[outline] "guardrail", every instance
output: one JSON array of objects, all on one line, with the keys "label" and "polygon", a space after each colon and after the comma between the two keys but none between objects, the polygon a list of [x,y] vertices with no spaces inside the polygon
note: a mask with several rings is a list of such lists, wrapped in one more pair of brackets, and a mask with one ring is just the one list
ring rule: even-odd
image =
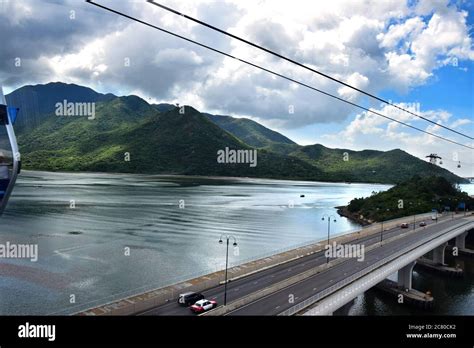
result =
[{"label": "guardrail", "polygon": [[[258,260],[266,257],[270,257],[280,253],[282,253],[303,247],[311,246],[311,245],[326,241],[326,236],[319,238],[310,240],[278,249],[259,254],[258,255],[247,258],[229,262],[229,267],[236,267],[245,263]],[[384,230],[392,228],[394,224],[397,225],[403,222],[412,223],[414,215],[398,218],[382,221],[384,222],[375,222],[369,225],[363,226],[359,228],[331,234],[331,239],[352,234],[367,232],[373,230],[380,230],[383,223]],[[432,212],[416,214],[416,218],[423,219],[431,218]],[[420,220],[416,221],[420,223]]]},{"label": "guardrail", "polygon": [[[363,276],[372,271],[391,261],[412,250],[417,248],[426,243],[439,237],[444,234],[449,232],[444,232],[442,231],[434,237],[427,241],[426,240],[418,241],[415,247],[411,246],[407,248],[401,250],[391,255],[387,259],[380,260],[373,264],[361,270],[349,277],[341,281],[301,302],[278,314],[280,316],[290,316],[295,314],[299,312],[305,308],[315,303],[325,297]],[[457,225],[453,228],[451,230],[461,227],[467,224],[471,224],[473,222],[467,222],[459,226]]]},{"label": "guardrail", "polygon": [[[141,296],[185,282],[201,277],[214,274],[222,271],[225,269],[216,267],[214,271],[209,269],[194,273],[175,277],[166,281],[165,283],[154,283],[107,296],[103,298],[75,305],[63,310],[48,313],[48,315],[77,314],[89,311],[99,307],[114,307],[116,303],[131,298]],[[198,285],[194,285],[184,289],[166,291],[157,295],[153,298],[148,299],[143,303],[131,305],[132,309],[124,310],[126,309],[114,310],[114,314],[130,314],[145,310],[147,305],[152,307],[160,305],[176,299],[177,295],[185,291],[202,291],[220,284],[220,280],[208,280]],[[310,248],[321,242],[326,241],[325,237],[310,240],[276,250],[272,250],[247,258],[229,262],[229,270],[230,278],[238,277],[251,271],[252,270],[239,270],[238,268],[248,263],[260,260],[287,252],[296,251],[301,248]],[[356,229],[332,234],[330,239],[358,234],[362,236],[371,232],[380,230],[382,223],[375,223]],[[412,222],[414,216],[410,216],[383,221],[384,230],[392,228],[403,222]],[[417,219],[425,219],[430,217],[432,213],[429,212],[416,215]],[[305,256],[307,252],[303,250],[299,256]]]}]

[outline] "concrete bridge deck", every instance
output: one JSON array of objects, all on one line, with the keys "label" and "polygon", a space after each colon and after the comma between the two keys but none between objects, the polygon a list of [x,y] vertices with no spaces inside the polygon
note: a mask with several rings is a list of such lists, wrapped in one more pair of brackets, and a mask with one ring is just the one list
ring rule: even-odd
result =
[{"label": "concrete bridge deck", "polygon": [[[228,284],[228,305],[226,311],[232,310],[230,304],[238,300],[246,299],[245,303],[250,301],[249,297],[262,291],[270,289],[277,284],[309,271],[322,267],[326,267],[326,258],[323,252],[324,243],[314,243],[309,245],[284,252],[273,256],[267,257],[232,268],[229,273],[233,281]],[[82,315],[127,315],[140,313],[147,315],[191,315],[190,310],[176,305],[176,299],[179,293],[190,291],[202,291],[207,298],[216,300],[221,304],[223,297],[223,286],[221,282],[223,278],[223,272],[216,272],[181,283],[148,292],[78,313]],[[360,243],[372,248],[379,245],[381,228],[380,224],[375,224],[356,232],[335,238],[330,240],[339,243]],[[406,217],[388,222],[384,222],[384,240],[413,232],[413,217]],[[455,219],[449,216],[440,219],[437,223],[429,219],[431,213],[417,216],[417,222],[423,220],[432,226],[459,220],[460,216]],[[398,226],[403,222],[411,223],[410,229],[402,229]],[[414,232],[430,228],[430,227],[417,228]],[[343,260],[332,260],[331,265],[335,263]]]}]

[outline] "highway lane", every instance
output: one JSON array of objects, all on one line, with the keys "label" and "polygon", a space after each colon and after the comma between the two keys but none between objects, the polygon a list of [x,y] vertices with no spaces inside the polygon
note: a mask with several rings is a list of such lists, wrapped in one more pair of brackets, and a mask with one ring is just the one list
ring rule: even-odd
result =
[{"label": "highway lane", "polygon": [[[469,221],[466,219],[457,219],[440,222],[436,225],[428,229],[419,230],[415,234],[409,235],[376,248],[365,253],[365,258],[364,262],[358,262],[357,259],[348,259],[344,262],[334,266],[323,272],[308,278],[300,282],[260,299],[227,314],[230,315],[276,315],[304,300],[322,291],[327,288],[367,267],[390,254],[394,253],[416,242],[444,229],[464,221]],[[289,303],[290,296],[294,299],[294,303]]]},{"label": "highway lane", "polygon": [[[324,255],[324,250],[311,255],[300,258],[253,274],[233,281],[228,284],[227,299],[228,303],[272,285],[293,276],[325,263],[327,258]],[[141,313],[140,315],[172,315],[176,316],[185,315],[194,315],[188,308],[180,306],[174,301]],[[224,286],[221,285],[202,292],[207,299],[212,299],[217,300],[218,304],[222,304],[224,296]],[[376,243],[380,241],[380,232],[370,236],[352,240],[350,244],[361,243],[367,246]],[[412,223],[408,229],[402,229],[398,227],[385,230],[383,234],[385,239],[409,231],[414,227]],[[425,220],[428,225],[436,222]]]}]

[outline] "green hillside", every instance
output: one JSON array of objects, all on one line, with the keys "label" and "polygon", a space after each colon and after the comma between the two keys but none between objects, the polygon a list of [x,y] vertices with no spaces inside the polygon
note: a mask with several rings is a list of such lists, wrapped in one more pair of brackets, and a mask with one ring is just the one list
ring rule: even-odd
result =
[{"label": "green hillside", "polygon": [[66,100],[69,102],[92,102],[109,101],[117,97],[112,94],[102,94],[95,91],[90,88],[72,84],[67,84],[59,82],[54,82],[43,85],[29,85],[19,88],[6,96],[7,103],[21,108],[21,117],[19,117],[15,126],[17,134],[26,131],[31,131],[42,123],[48,115],[54,112],[56,103]]},{"label": "green hillside", "polygon": [[[110,94],[104,95],[80,86],[56,83],[52,84],[22,87],[8,95],[8,99],[19,101],[15,105],[21,108],[19,119],[23,118],[23,127],[17,127],[19,144],[25,169],[60,171],[92,171],[171,174],[240,176],[327,181],[397,183],[417,175],[424,176],[435,175],[444,177],[451,182],[465,182],[465,180],[442,168],[432,165],[401,150],[394,150],[386,152],[370,150],[360,151],[327,148],[321,145],[300,146],[286,137],[251,120],[205,114],[186,105],[184,116],[175,105],[167,104],[151,105],[137,96],[117,97]],[[54,104],[63,99],[82,102],[92,100],[96,104],[94,121],[84,117],[59,117],[54,114]],[[227,148],[234,149],[258,149],[258,165],[254,168],[246,164],[217,164],[217,151]],[[41,107],[35,106],[36,99],[22,98],[26,91],[45,98],[41,103]],[[124,161],[125,153],[130,153],[131,161]]]},{"label": "green hillside", "polygon": [[401,150],[397,149],[385,152],[372,150],[354,151],[346,149],[330,149],[318,144],[314,145],[300,147],[294,151],[287,154],[303,160],[321,169],[331,178],[337,177],[350,182],[360,181],[365,182],[384,182],[397,183],[406,180],[415,174],[422,176],[428,176],[437,175],[442,176],[453,182],[459,182],[460,178],[454,174],[441,167],[426,162]]},{"label": "green hillside", "polygon": [[371,197],[354,199],[350,202],[345,211],[357,218],[361,216],[366,220],[377,221],[382,221],[417,214],[429,212],[433,209],[440,211],[444,211],[445,207],[449,207],[450,212],[458,209],[461,202],[465,203],[468,210],[474,209],[474,199],[470,197],[467,193],[461,191],[455,186],[442,177],[433,176],[429,177],[414,176],[414,177],[397,185],[386,191],[378,193],[374,193]]},{"label": "green hillside", "polygon": [[[254,169],[247,164],[222,164],[217,162],[217,151],[228,147],[232,149],[252,149],[251,147],[220,128],[192,107],[185,107],[185,115],[180,115],[178,108],[161,114],[137,97],[121,97],[109,102],[98,103],[95,121],[84,118],[66,118],[50,115],[46,121],[32,133],[19,135],[25,168],[44,170],[92,171],[146,173],[209,175],[242,176],[281,178],[298,178],[311,180],[321,176],[318,170],[301,160],[271,153],[263,150],[258,152],[258,164]],[[125,153],[130,153],[130,161],[125,161]]]},{"label": "green hillside", "polygon": [[256,122],[246,118],[236,118],[228,116],[218,116],[209,114],[205,114],[209,119],[225,130],[234,135],[249,145],[257,148],[261,148],[275,144],[292,144],[297,145],[293,141],[279,133],[267,128]]}]

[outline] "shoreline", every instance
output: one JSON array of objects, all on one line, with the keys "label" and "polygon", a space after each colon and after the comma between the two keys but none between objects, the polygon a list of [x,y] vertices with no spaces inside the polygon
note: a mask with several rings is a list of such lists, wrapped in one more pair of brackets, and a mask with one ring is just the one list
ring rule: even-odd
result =
[{"label": "shoreline", "polygon": [[21,173],[41,173],[64,174],[75,174],[82,175],[80,174],[103,175],[127,175],[148,176],[146,177],[152,176],[160,178],[197,179],[220,180],[227,180],[242,181],[246,180],[265,181],[274,181],[294,183],[302,183],[313,184],[317,183],[328,184],[363,185],[378,185],[393,186],[396,184],[373,182],[355,182],[333,181],[328,181],[312,180],[284,178],[247,177],[241,176],[242,177],[226,176],[200,175],[172,174],[164,174],[142,173],[109,172],[77,171],[53,171],[39,170],[23,169]]},{"label": "shoreline", "polygon": [[338,209],[337,210],[337,213],[342,217],[344,217],[348,219],[353,222],[360,224],[362,226],[366,226],[371,224],[375,222],[375,221],[368,220],[364,218],[360,218],[360,215],[359,215],[355,213],[351,213],[347,208],[347,206],[339,206],[334,208]]}]

